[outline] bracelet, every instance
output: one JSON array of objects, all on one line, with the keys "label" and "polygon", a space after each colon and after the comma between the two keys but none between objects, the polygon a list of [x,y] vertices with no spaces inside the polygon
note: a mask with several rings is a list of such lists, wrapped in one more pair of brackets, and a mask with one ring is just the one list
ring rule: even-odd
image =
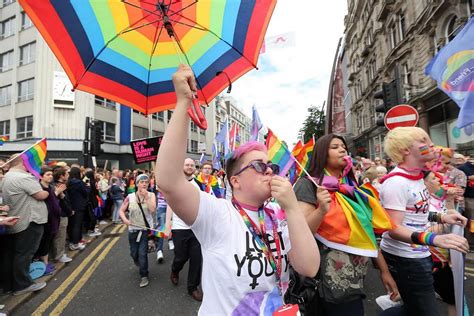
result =
[{"label": "bracelet", "polygon": [[434,222],[442,224],[442,215],[444,214],[437,212],[429,212],[428,219],[429,222]]},{"label": "bracelet", "polygon": [[411,235],[411,239],[414,244],[433,246],[434,246],[434,242],[433,244],[434,239],[437,235],[436,233],[426,232],[413,232]]}]

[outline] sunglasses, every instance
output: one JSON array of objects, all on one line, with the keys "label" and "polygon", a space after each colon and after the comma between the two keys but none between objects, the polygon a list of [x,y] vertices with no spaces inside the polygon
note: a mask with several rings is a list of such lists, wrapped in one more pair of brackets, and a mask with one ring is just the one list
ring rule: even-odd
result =
[{"label": "sunglasses", "polygon": [[236,176],[240,174],[244,171],[249,168],[252,168],[257,172],[264,175],[269,167],[272,170],[273,174],[279,174],[280,170],[280,166],[271,162],[265,163],[261,161],[253,161],[236,173],[235,176]]}]

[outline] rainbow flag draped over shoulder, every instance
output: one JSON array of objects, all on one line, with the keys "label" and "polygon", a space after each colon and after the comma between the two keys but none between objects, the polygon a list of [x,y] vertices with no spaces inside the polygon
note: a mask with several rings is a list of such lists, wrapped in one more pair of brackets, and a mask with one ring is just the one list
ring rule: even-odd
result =
[{"label": "rainbow flag draped over shoulder", "polygon": [[385,209],[381,206],[376,189],[369,184],[359,187],[348,177],[346,176],[339,179],[326,173],[323,179],[322,185],[329,190],[332,198],[330,208],[319,228],[316,234],[316,238],[328,247],[361,256],[374,257],[378,257],[377,241],[376,243],[375,233],[381,233],[395,227]]},{"label": "rainbow flag draped over shoulder", "polygon": [[271,162],[280,166],[280,173],[279,175],[284,177],[295,162],[295,158],[291,154],[287,148],[274,134],[269,128],[268,131],[266,143],[266,146],[268,150],[268,157]]},{"label": "rainbow flag draped over shoulder", "polygon": [[44,138],[23,152],[19,156],[22,158],[25,168],[37,178],[39,179],[40,177],[41,166],[43,165],[47,152],[47,145],[46,138]]},{"label": "rainbow flag draped over shoulder", "polygon": [[211,192],[218,198],[223,198],[222,189],[221,191],[217,177],[211,175],[205,179],[201,172],[195,179],[197,183],[201,190],[211,194]]}]

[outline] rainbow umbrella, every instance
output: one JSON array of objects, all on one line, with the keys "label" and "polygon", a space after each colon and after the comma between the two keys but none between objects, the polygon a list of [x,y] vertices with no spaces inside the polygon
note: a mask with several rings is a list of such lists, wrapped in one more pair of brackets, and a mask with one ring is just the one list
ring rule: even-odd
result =
[{"label": "rainbow umbrella", "polygon": [[176,100],[171,77],[181,62],[187,63],[193,70],[197,80],[198,90],[194,104],[197,117],[191,109],[191,118],[201,127],[206,127],[205,120],[198,104],[206,104],[238,78],[256,66],[263,39],[277,0],[105,0],[19,0],[20,3],[56,56],[70,79],[74,88],[104,97],[128,106],[147,115],[153,113],[174,108]]}]

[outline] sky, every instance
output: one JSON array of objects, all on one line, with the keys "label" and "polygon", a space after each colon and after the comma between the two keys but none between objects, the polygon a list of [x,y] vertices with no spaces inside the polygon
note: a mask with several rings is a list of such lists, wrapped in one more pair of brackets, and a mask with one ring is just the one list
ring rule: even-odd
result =
[{"label": "sky", "polygon": [[243,109],[245,114],[251,117],[251,107],[255,104],[263,124],[271,129],[280,139],[292,144],[296,142],[298,134],[308,113],[307,110],[311,105],[322,106],[327,97],[328,87],[333,61],[339,38],[343,36],[344,28],[344,17],[347,13],[347,0],[326,1],[304,0],[278,0],[265,37],[289,33],[293,33],[295,37],[295,46],[277,49],[267,49],[265,53],[261,54],[258,63],[259,70],[252,70],[234,83],[230,95],[236,100],[239,107]]}]

